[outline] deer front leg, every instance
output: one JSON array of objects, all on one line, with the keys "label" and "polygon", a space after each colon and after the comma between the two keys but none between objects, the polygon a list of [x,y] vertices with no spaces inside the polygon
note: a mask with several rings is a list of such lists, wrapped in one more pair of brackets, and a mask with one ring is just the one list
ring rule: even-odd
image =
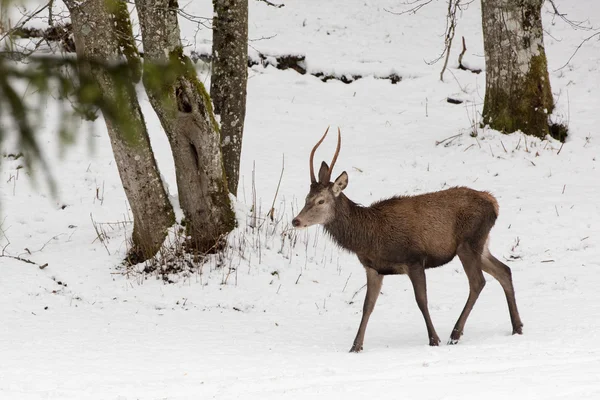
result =
[{"label": "deer front leg", "polygon": [[373,269],[365,266],[367,278],[367,290],[364,303],[362,316],[359,328],[357,334],[350,352],[360,352],[363,348],[364,337],[369,318],[374,308],[382,286],[383,276]]}]

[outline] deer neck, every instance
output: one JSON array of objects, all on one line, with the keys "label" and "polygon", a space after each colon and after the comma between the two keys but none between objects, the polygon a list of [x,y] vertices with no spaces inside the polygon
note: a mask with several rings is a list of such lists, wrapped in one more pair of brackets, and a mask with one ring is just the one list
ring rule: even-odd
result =
[{"label": "deer neck", "polygon": [[324,228],[337,244],[350,251],[357,253],[362,249],[370,247],[374,245],[373,237],[375,236],[370,228],[374,222],[374,214],[370,208],[361,206],[348,199],[343,193],[337,198],[336,210],[336,214],[332,221],[324,225]]}]

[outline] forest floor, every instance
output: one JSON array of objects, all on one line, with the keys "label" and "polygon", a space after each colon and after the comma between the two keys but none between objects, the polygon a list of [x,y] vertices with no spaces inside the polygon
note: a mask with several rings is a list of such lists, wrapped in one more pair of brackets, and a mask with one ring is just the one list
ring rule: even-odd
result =
[{"label": "forest floor", "polygon": [[[444,83],[439,80],[441,64],[427,65],[442,51],[446,4],[437,0],[413,14],[393,15],[406,8],[397,1],[285,1],[281,9],[250,0],[250,41],[252,56],[305,55],[305,69],[337,76],[364,76],[351,84],[257,65],[249,69],[248,104],[237,209],[239,227],[232,233],[226,261],[211,260],[199,271],[169,275],[170,284],[154,274],[125,270],[121,265],[133,225],[103,122],[81,125],[76,142],[60,151],[55,104],[49,103],[38,134],[58,190],[52,197],[39,165],[26,172],[21,160],[11,156],[15,138],[4,139],[0,175],[0,246],[6,255],[29,259],[36,265],[0,256],[0,399],[130,399],[382,399],[600,399],[600,134],[597,127],[600,102],[600,42],[597,37],[584,43],[571,60],[579,43],[594,32],[575,29],[544,6],[545,40],[552,90],[556,103],[555,119],[571,128],[567,141],[539,140],[516,133],[508,135],[477,127],[485,90],[485,75],[456,69],[460,46],[454,45]],[[348,354],[360,319],[366,279],[358,259],[334,246],[318,226],[294,233],[289,226],[309,189],[308,159],[310,150],[328,125],[342,128],[342,148],[334,173],[349,172],[348,198],[363,204],[397,194],[416,194],[461,185],[492,192],[500,202],[500,216],[492,232],[491,252],[511,267],[525,334],[513,336],[502,287],[490,275],[457,346],[444,344],[467,299],[468,282],[458,259],[427,273],[429,301],[433,322],[444,343],[429,348],[425,326],[407,277],[387,277],[360,354]],[[456,38],[465,37],[468,49],[464,61],[484,69],[480,3],[473,2],[461,13]],[[174,167],[166,139],[144,93],[139,93],[160,170],[177,205]],[[600,27],[600,7],[595,0],[555,1],[566,16]],[[181,19],[188,52],[210,50],[210,30]],[[317,152],[315,163],[332,158],[336,140],[330,136]],[[210,2],[192,2],[184,7],[190,14],[211,16]],[[276,223],[265,219],[275,196],[284,161],[283,177],[275,203]],[[251,228],[252,186],[256,190],[257,227]],[[394,73],[403,79],[395,84],[375,78]],[[198,67],[206,84],[210,83],[207,69]],[[447,103],[448,96],[465,101],[459,105]]]}]

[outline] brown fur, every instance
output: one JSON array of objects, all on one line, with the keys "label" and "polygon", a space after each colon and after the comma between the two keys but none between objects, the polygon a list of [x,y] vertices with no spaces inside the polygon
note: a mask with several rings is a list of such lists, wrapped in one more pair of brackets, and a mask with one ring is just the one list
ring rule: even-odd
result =
[{"label": "brown fur", "polygon": [[489,194],[462,187],[457,187],[442,191],[414,196],[400,196],[377,202],[368,207],[363,207],[353,202],[342,193],[335,201],[335,217],[323,226],[337,244],[348,250],[356,253],[361,262],[383,275],[403,273],[404,269],[397,266],[420,264],[426,269],[443,265],[455,258],[459,243],[468,243],[475,252],[481,255],[489,231],[492,227],[497,216],[495,199]]}]

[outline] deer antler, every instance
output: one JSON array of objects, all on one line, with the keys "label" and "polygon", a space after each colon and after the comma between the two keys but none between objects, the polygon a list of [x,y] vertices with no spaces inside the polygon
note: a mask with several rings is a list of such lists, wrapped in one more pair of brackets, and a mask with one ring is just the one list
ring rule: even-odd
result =
[{"label": "deer antler", "polygon": [[[313,148],[310,154],[309,165],[310,163],[310,169],[311,183],[316,183],[317,181],[314,172],[314,166],[313,164],[314,154],[316,150],[320,145],[323,141],[328,133],[329,126],[322,137],[316,144]],[[341,134],[339,126],[338,128],[338,138],[336,150],[329,168],[327,176],[327,181],[329,181],[335,164],[340,151],[341,145]]]},{"label": "deer antler", "polygon": [[314,168],[313,164],[314,154],[316,150],[323,141],[325,138],[328,132],[329,128],[329,125],[321,139],[319,140],[313,148],[310,154],[309,165],[310,163],[310,171],[311,183],[316,183],[317,181],[314,172]]},{"label": "deer antler", "polygon": [[330,180],[333,169],[340,151],[341,145],[341,134],[339,126],[338,129],[338,140],[336,150],[331,163],[328,174],[329,179],[327,180]]}]

